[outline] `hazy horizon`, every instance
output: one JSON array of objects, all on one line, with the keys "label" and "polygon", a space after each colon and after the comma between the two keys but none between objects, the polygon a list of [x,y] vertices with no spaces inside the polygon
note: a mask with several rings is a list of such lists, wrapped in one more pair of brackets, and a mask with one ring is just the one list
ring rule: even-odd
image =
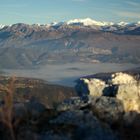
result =
[{"label": "hazy horizon", "polygon": [[59,22],[77,18],[91,18],[98,21],[118,22],[122,21],[127,22],[135,22],[140,21],[140,1],[138,0],[132,0],[134,1],[126,0],[116,0],[118,1],[110,0],[79,0],[51,0],[53,1],[43,0],[39,1],[35,0],[18,0],[20,1],[14,0],[3,0],[5,1],[0,0],[0,9],[1,20],[0,24],[4,24],[8,25],[16,23],[26,23],[31,24],[38,23],[43,24],[50,23],[55,21]]}]

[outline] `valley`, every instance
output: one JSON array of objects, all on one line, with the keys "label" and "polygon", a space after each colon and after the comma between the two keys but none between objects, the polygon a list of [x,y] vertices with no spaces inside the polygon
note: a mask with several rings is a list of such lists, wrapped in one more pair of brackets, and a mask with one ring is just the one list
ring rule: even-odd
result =
[{"label": "valley", "polygon": [[74,86],[75,84],[75,82],[74,81],[81,77],[88,75],[104,72],[109,72],[122,71],[134,68],[140,66],[140,65],[136,64],[124,63],[125,64],[109,63],[86,63],[75,62],[71,63],[67,63],[63,64],[64,63],[58,64],[48,64],[39,68],[33,69],[4,69],[6,75],[11,75],[9,76],[15,75],[21,77],[29,77],[42,79],[51,83],[61,85],[70,86]]},{"label": "valley", "polygon": [[86,19],[79,19],[71,20],[66,22],[62,22],[47,24],[39,25],[41,24],[28,24],[20,23],[14,24],[7,26],[1,26],[0,33],[0,65],[1,71],[6,72],[3,74],[12,75],[16,75],[20,77],[30,77],[42,79],[51,83],[56,84],[68,86],[74,86],[74,81],[78,78],[84,76],[101,72],[107,72],[127,70],[132,68],[139,67],[140,61],[140,22],[128,23],[121,22],[119,23],[102,22],[96,21],[88,18]]}]

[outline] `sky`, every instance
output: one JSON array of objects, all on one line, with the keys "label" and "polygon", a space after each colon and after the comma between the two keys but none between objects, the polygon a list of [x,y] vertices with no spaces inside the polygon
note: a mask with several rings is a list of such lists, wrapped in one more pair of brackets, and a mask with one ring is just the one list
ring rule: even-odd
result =
[{"label": "sky", "polygon": [[79,18],[91,18],[98,21],[121,22],[119,21],[132,22],[140,21],[140,0],[0,0],[0,24],[5,24],[7,25],[17,23],[26,23],[31,24],[38,23],[43,24],[50,23],[56,21],[56,22],[65,21],[72,19]]}]

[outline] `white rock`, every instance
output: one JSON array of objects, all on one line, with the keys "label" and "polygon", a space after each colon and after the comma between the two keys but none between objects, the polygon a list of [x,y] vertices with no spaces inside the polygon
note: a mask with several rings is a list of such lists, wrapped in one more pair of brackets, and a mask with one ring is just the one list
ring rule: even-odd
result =
[{"label": "white rock", "polygon": [[118,88],[118,92],[116,96],[116,98],[121,100],[123,102],[125,111],[127,112],[131,111],[135,111],[140,113],[140,83],[135,84],[135,83],[131,84],[127,84],[119,85]]},{"label": "white rock", "polygon": [[112,74],[112,81],[111,79],[112,84],[117,85],[124,84],[128,84],[137,83],[137,82],[134,78],[134,77],[130,75],[125,73],[120,72],[118,73]]},{"label": "white rock", "polygon": [[80,80],[83,80],[84,84],[86,84],[89,91],[89,94],[92,96],[102,96],[103,92],[103,90],[106,86],[105,82],[99,79],[95,79],[95,78],[90,79],[89,79],[84,78]]}]

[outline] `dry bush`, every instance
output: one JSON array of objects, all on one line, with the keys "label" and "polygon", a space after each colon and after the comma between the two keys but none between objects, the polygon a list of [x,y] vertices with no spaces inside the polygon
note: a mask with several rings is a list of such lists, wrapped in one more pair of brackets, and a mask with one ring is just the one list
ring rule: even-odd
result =
[{"label": "dry bush", "polygon": [[16,78],[14,77],[13,76],[10,80],[9,84],[4,86],[5,85],[0,85],[0,91],[4,93],[5,95],[3,101],[4,99],[4,104],[2,104],[2,106],[0,108],[0,120],[3,125],[4,123],[4,125],[8,130],[10,133],[9,139],[11,140],[15,140],[15,136],[12,122],[13,118],[13,104],[14,106],[13,100],[15,89],[15,82]]}]

